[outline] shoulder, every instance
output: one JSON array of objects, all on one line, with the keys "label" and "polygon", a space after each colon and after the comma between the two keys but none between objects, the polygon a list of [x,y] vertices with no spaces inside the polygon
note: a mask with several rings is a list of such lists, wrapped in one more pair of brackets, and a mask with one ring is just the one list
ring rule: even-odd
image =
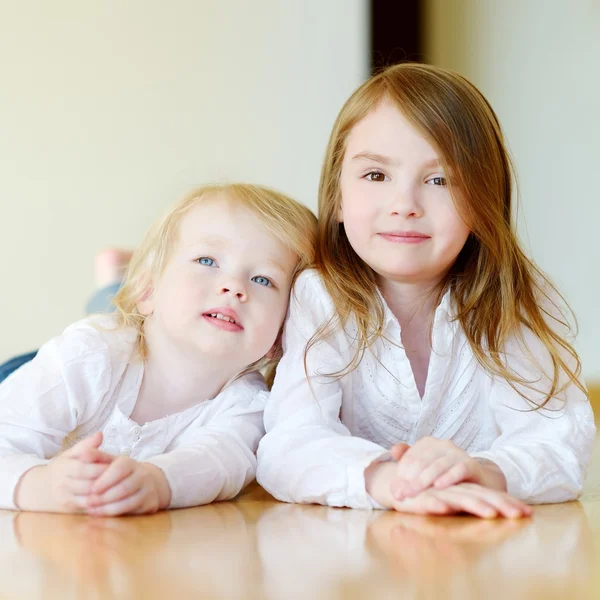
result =
[{"label": "shoulder", "polygon": [[334,303],[326,288],[324,281],[320,273],[315,269],[308,269],[300,274],[295,283],[292,291],[290,303],[292,308],[297,312],[306,314],[315,313],[322,317],[331,316],[335,313],[335,308]]},{"label": "shoulder", "polygon": [[218,406],[218,411],[221,412],[235,406],[244,407],[244,412],[250,408],[257,411],[262,412],[269,396],[268,388],[262,375],[259,371],[254,371],[237,378],[225,386],[215,399],[216,401],[215,406]]},{"label": "shoulder", "polygon": [[137,338],[137,333],[131,329],[120,327],[114,315],[95,315],[76,322],[66,328],[63,333],[50,341],[40,351],[48,350],[53,351],[66,363],[74,361],[79,363],[93,356],[103,356],[108,359],[127,360],[130,356]]}]

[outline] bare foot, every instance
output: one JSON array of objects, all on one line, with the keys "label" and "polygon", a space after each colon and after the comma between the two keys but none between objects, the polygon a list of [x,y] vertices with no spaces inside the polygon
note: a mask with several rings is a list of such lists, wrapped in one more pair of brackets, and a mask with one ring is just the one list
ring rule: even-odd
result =
[{"label": "bare foot", "polygon": [[95,277],[96,287],[101,288],[116,283],[122,280],[126,269],[131,259],[133,253],[131,251],[117,248],[109,248],[98,252],[95,258]]}]

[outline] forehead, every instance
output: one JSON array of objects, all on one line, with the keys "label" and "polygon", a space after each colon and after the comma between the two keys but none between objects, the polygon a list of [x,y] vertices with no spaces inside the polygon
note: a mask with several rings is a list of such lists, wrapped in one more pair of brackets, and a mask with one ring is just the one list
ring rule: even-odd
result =
[{"label": "forehead", "polygon": [[418,129],[413,125],[390,99],[385,98],[379,102],[353,127],[348,136],[346,146],[346,157],[351,159],[356,153],[365,152],[372,152],[393,158],[416,157],[427,159],[434,159],[438,156],[434,148]]},{"label": "forehead", "polygon": [[238,251],[247,255],[249,259],[267,259],[278,258],[289,253],[288,247],[270,232],[255,213],[244,206],[241,202],[222,193],[215,193],[209,197],[203,198],[190,209],[182,218],[179,224],[178,236],[179,246],[185,248],[200,244],[209,244],[216,247]]}]

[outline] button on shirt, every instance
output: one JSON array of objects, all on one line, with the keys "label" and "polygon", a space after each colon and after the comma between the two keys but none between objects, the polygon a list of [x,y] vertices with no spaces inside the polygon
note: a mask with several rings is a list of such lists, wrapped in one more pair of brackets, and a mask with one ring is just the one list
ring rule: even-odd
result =
[{"label": "button on shirt", "polygon": [[[354,371],[340,378],[327,376],[347,368],[355,354],[356,324],[350,321],[344,328],[309,350],[307,359],[308,381],[304,370],[304,349],[315,332],[335,314],[334,306],[316,270],[305,271],[296,282],[284,331],[284,352],[265,411],[266,434],[259,446],[257,480],[279,500],[364,508],[377,507],[365,488],[364,471],[373,461],[384,459],[390,446],[401,441],[410,444],[425,436],[451,440],[473,457],[483,457],[496,463],[506,476],[509,493],[530,503],[561,502],[575,498],[580,494],[591,455],[595,431],[592,410],[584,393],[571,383],[560,397],[551,399],[546,409],[532,411],[529,403],[504,380],[489,374],[477,361],[458,321],[454,320],[450,294],[444,296],[435,313],[432,334],[432,349],[424,394],[420,397],[409,360],[400,342],[400,324],[386,305],[383,337],[377,340]],[[549,353],[529,330],[524,330],[524,341],[537,359],[533,361],[516,340],[509,340],[505,354],[508,367],[534,384],[540,392],[523,391],[539,403],[544,397],[543,388],[550,389],[549,380],[541,375],[538,363],[551,373]]]},{"label": "button on shirt", "polygon": [[133,329],[116,328],[113,315],[91,317],[68,327],[63,334],[44,345],[34,360],[21,367],[0,385],[0,508],[15,508],[14,491],[22,475],[33,467],[46,464],[62,450],[99,431],[103,432],[102,450],[114,455],[130,456],[136,460],[150,462],[163,470],[171,489],[171,508],[197,505],[232,498],[254,478],[256,468],[255,451],[263,433],[262,412],[268,392],[261,374],[251,373],[229,384],[213,400],[199,398],[197,404],[181,412],[141,425],[129,419],[137,400],[143,376],[144,364],[136,355],[136,333]]}]

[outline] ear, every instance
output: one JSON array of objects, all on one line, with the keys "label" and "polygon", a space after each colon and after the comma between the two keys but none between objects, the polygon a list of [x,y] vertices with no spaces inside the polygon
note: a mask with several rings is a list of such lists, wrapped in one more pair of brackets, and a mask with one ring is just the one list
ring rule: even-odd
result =
[{"label": "ear", "polygon": [[154,310],[153,291],[152,287],[149,287],[144,293],[141,298],[137,301],[136,306],[138,311],[141,315],[148,316],[152,314]]}]

